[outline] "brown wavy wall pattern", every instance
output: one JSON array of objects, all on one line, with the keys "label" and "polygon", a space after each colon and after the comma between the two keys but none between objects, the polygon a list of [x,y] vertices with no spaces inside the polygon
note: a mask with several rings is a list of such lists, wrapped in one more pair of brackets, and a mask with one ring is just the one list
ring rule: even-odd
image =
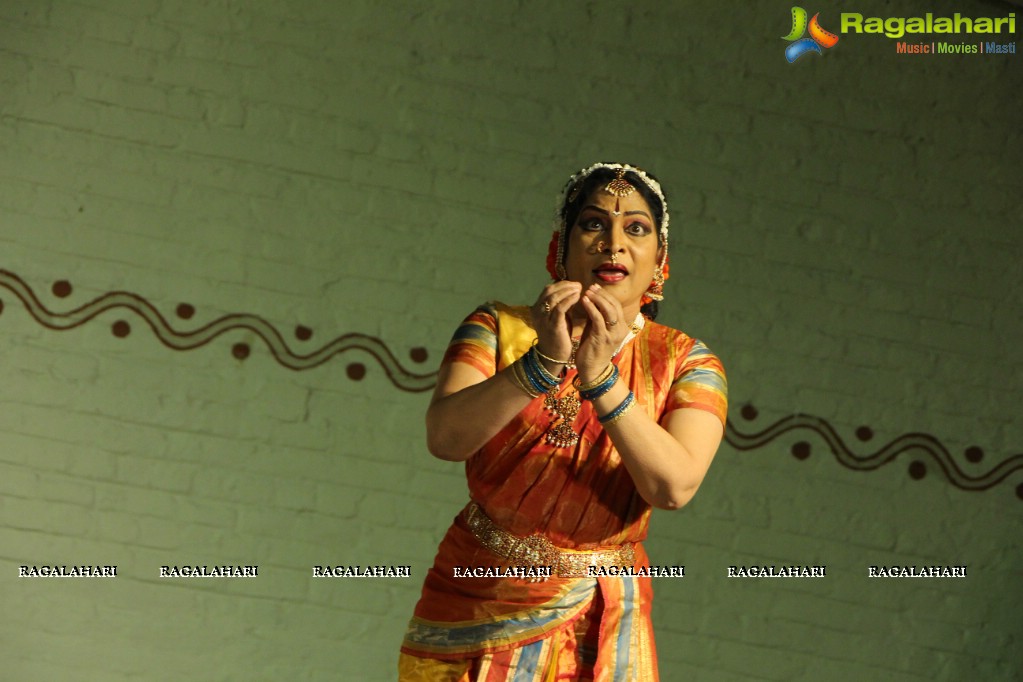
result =
[{"label": "brown wavy wall pattern", "polygon": [[[245,330],[254,333],[265,345],[273,358],[282,366],[295,371],[312,369],[346,353],[361,351],[375,360],[395,387],[408,393],[431,390],[436,382],[436,371],[418,373],[407,369],[381,339],[360,333],[343,334],[307,353],[296,353],[288,344],[279,330],[263,318],[249,314],[229,314],[188,331],[176,330],[154,305],[137,294],[121,291],[107,293],[66,312],[55,312],[42,303],[30,286],[15,273],[0,269],[0,287],[11,292],[37,322],[47,328],[62,331],[79,327],[110,311],[117,311],[145,323],[165,347],[181,351],[199,348],[232,331]],[[731,417],[725,433],[726,442],[738,450],[758,449],[792,433],[802,432],[811,434],[826,445],[840,465],[856,471],[872,471],[894,462],[903,455],[912,456],[907,470],[910,477],[919,481],[927,475],[930,465],[952,485],[964,491],[976,492],[990,490],[1023,469],[1023,454],[1009,456],[986,471],[971,475],[964,470],[950,451],[935,437],[922,433],[907,433],[866,454],[858,454],[851,449],[827,420],[815,416],[798,414],[783,418],[757,431],[748,433],[735,425],[736,419]],[[980,447],[970,447],[963,454],[968,468],[977,469],[986,455]],[[111,332],[120,339],[129,336],[133,328],[127,319],[116,319],[111,326]],[[66,280],[58,280],[50,287],[54,297],[64,299],[72,295],[72,285]],[[807,459],[813,450],[809,441],[799,440],[791,446],[792,455],[801,460]],[[357,382],[366,375],[366,366],[359,362],[350,362],[345,369],[349,378]],[[186,302],[175,307],[175,317],[186,322],[195,315],[195,308]],[[231,353],[237,360],[245,360],[252,352],[248,344],[239,342],[231,346]],[[296,340],[304,344],[311,340],[314,331],[299,324],[292,332]],[[421,364],[429,358],[425,348],[417,347],[408,351],[412,363]],[[864,443],[873,439],[873,430],[863,425],[854,432],[857,439]],[[759,412],[747,404],[739,411],[743,421],[754,422]],[[1023,482],[1014,489],[1017,497],[1023,501]],[[5,306],[0,298],[0,315]]]},{"label": "brown wavy wall pattern", "polygon": [[[781,419],[756,432],[746,433],[735,426],[732,418],[725,435],[725,440],[737,450],[753,450],[764,446],[792,432],[808,432],[823,442],[843,467],[858,471],[872,471],[894,462],[902,455],[912,458],[907,468],[908,475],[915,480],[923,479],[928,473],[930,464],[952,485],[964,491],[978,492],[989,490],[1023,469],[1023,454],[1010,455],[986,471],[972,475],[963,470],[952,453],[934,436],[922,433],[906,433],[866,454],[858,454],[849,447],[832,425],[822,418],[810,415],[796,414]],[[971,446],[964,451],[963,456],[968,468],[977,469],[986,455],[980,447]],[[791,454],[799,460],[805,460],[813,453],[810,442],[801,439],[791,446]],[[751,422],[757,420],[758,412],[752,405],[746,405],[739,411],[744,421]],[[855,437],[863,443],[873,439],[873,430],[865,425],[855,430]],[[1017,497],[1023,501],[1023,482],[1014,489]]]},{"label": "brown wavy wall pattern", "polygon": [[[11,291],[23,304],[31,316],[42,325],[53,330],[64,331],[84,325],[103,313],[114,311],[131,314],[149,327],[161,343],[174,350],[191,350],[209,344],[220,336],[236,330],[250,331],[260,338],[276,361],[288,369],[299,371],[315,368],[340,355],[354,351],[362,351],[376,360],[392,383],[401,390],[416,392],[430,390],[435,383],[436,372],[417,373],[405,368],[383,341],[376,337],[358,333],[343,334],[307,353],[298,353],[291,349],[280,331],[261,317],[249,314],[231,314],[220,317],[202,326],[186,331],[176,330],[155,306],[139,295],[121,291],[107,293],[67,312],[59,313],[47,308],[23,279],[9,270],[0,270],[0,287]],[[127,319],[117,319],[111,326],[112,333],[119,338],[128,336],[133,328]],[[72,285],[66,280],[59,280],[52,285],[52,294],[59,298],[68,298],[72,292]],[[354,361],[347,366],[347,376],[356,381],[364,377],[366,370],[363,364]],[[195,314],[194,306],[182,302],[175,308],[175,315],[182,320],[190,320]],[[247,343],[236,343],[231,346],[232,356],[243,361],[252,351]],[[294,337],[301,342],[308,342],[314,334],[310,328],[299,325],[294,330]],[[424,348],[412,348],[408,353],[414,363],[424,363],[429,356]],[[4,308],[0,299],[0,314]]]}]

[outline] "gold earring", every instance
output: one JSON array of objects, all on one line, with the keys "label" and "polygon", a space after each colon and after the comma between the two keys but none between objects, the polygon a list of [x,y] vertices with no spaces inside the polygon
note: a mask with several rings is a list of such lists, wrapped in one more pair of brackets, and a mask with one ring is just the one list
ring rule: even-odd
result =
[{"label": "gold earring", "polygon": [[655,301],[663,301],[663,288],[665,281],[665,279],[662,267],[658,267],[655,271],[652,282],[646,293],[647,297]]}]

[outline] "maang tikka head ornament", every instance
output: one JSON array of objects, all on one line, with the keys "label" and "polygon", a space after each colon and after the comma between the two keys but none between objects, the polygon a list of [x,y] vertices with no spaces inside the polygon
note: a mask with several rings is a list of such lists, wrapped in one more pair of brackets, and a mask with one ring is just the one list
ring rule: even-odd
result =
[{"label": "maang tikka head ornament", "polygon": [[621,168],[616,172],[616,177],[607,184],[604,188],[604,192],[616,197],[615,210],[611,213],[615,217],[621,216],[620,207],[620,199],[629,196],[635,192],[635,187],[624,179],[625,169]]},{"label": "maang tikka head ornament", "polygon": [[[618,198],[630,196],[636,189],[624,175],[629,172],[637,176],[660,201],[662,212],[659,231],[659,238],[662,255],[654,273],[653,279],[642,300],[642,304],[663,300],[663,285],[669,276],[668,253],[668,234],[669,216],[667,203],[659,182],[640,169],[627,164],[597,163],[574,174],[565,185],[555,214],[554,231],[549,247],[547,262],[547,270],[556,281],[567,279],[564,263],[565,248],[569,227],[566,220],[566,208],[576,201],[588,177],[600,169],[615,170],[615,176],[603,187],[603,191]],[[615,210],[611,215],[620,216],[620,204],[616,201]]]}]

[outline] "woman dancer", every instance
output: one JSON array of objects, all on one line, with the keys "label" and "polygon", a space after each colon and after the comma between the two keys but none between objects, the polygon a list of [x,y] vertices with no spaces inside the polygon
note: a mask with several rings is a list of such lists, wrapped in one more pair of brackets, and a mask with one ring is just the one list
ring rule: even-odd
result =
[{"label": "woman dancer", "polygon": [[657,680],[657,665],[650,617],[652,568],[642,545],[652,507],[675,509],[687,504],[700,486],[722,437],[727,405],[725,376],[719,360],[699,341],[654,321],[668,274],[668,208],[660,185],[650,174],[630,165],[598,163],[572,176],[565,188],[547,260],[553,280],[529,308],[490,303],[479,308],[459,326],[444,358],[427,418],[428,449],[440,459],[465,462],[471,500],[444,536],[404,639],[399,666],[401,680]]}]

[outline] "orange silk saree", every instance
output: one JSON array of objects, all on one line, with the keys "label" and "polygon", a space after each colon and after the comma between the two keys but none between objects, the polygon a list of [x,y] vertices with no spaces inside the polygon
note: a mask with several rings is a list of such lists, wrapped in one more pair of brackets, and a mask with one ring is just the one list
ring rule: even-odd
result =
[{"label": "orange silk saree", "polygon": [[[635,576],[555,577],[539,582],[507,577],[464,577],[467,567],[512,567],[512,562],[488,550],[469,530],[463,510],[446,534],[424,584],[401,650],[400,680],[537,680],[575,679],[656,681],[656,656],[650,617],[652,597],[651,578]],[[561,449],[547,443],[544,434],[557,417],[545,409],[542,397],[535,399],[465,463],[470,497],[499,528],[521,537],[538,533],[565,550],[598,550],[634,544],[636,569],[650,565],[641,543],[645,539],[651,507],[638,492],[590,404],[584,401],[573,423],[580,442]],[[724,420],[727,407],[725,376],[720,361],[703,344],[674,329],[649,321],[615,358],[621,377],[636,395],[637,408],[646,410],[656,422],[673,409],[703,409]],[[459,326],[443,362],[465,362],[491,377],[527,352],[537,336],[529,323],[529,309],[493,303],[479,308]],[[573,370],[557,390],[560,397],[572,391]]]}]

